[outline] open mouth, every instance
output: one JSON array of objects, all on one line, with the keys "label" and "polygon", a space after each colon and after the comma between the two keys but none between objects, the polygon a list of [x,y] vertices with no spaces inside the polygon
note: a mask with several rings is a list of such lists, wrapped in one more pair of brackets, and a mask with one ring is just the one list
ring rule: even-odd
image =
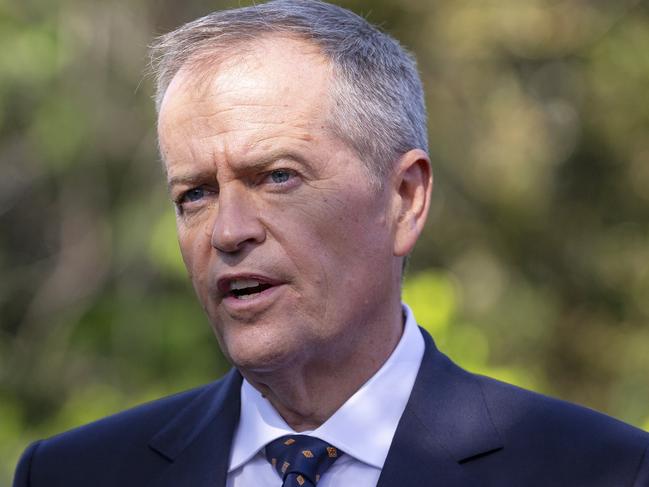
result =
[{"label": "open mouth", "polygon": [[233,297],[239,300],[251,299],[269,288],[273,287],[273,285],[269,283],[263,282],[253,279],[234,279],[229,282],[228,289],[226,296],[229,297]]}]

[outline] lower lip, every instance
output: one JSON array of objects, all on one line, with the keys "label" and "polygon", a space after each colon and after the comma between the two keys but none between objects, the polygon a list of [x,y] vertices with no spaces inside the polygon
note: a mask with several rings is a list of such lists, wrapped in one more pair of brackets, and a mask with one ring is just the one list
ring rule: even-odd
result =
[{"label": "lower lip", "polygon": [[226,308],[233,311],[241,311],[256,312],[261,311],[274,303],[277,297],[277,295],[283,287],[283,285],[275,285],[261,292],[246,296],[243,300],[230,295],[226,296],[222,301]]}]

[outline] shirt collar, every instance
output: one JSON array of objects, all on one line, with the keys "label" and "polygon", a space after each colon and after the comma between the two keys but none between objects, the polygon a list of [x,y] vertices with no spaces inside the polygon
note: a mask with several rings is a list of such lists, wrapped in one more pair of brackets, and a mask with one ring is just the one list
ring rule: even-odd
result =
[{"label": "shirt collar", "polygon": [[[383,366],[324,423],[314,431],[301,433],[319,438],[334,445],[355,459],[378,468],[382,468],[399,421],[410,395],[424,352],[424,342],[410,309],[404,303],[403,310],[406,318],[403,334],[397,346]],[[271,441],[288,434],[297,434],[283,419],[269,402],[249,383],[244,379],[241,390],[241,411],[239,423],[235,432],[231,451],[229,473],[247,462]]]}]

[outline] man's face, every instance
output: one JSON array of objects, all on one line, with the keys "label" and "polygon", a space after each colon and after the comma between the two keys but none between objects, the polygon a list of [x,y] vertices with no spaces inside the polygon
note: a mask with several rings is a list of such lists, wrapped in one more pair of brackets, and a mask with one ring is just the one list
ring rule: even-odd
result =
[{"label": "man's face", "polygon": [[181,70],[166,92],[159,118],[159,138],[172,196],[177,205],[177,228],[182,254],[195,289],[226,355],[240,368],[263,371],[286,366],[297,361],[342,360],[364,341],[376,339],[372,333],[388,304],[398,300],[399,258],[394,256],[394,214],[390,189],[377,189],[357,155],[327,129],[331,67],[313,46],[302,41],[274,38],[263,40],[241,55],[222,64],[197,86],[189,72]]}]

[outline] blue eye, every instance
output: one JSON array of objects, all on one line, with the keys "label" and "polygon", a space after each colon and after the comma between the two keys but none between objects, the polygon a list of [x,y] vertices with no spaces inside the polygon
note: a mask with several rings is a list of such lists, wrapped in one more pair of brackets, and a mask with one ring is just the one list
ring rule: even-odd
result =
[{"label": "blue eye", "polygon": [[204,197],[205,191],[204,189],[200,188],[193,188],[184,193],[182,200],[186,201],[193,202],[197,201]]},{"label": "blue eye", "polygon": [[270,173],[270,177],[273,183],[277,184],[281,184],[287,182],[291,178],[292,174],[290,171],[281,169],[279,170],[275,170]]}]

